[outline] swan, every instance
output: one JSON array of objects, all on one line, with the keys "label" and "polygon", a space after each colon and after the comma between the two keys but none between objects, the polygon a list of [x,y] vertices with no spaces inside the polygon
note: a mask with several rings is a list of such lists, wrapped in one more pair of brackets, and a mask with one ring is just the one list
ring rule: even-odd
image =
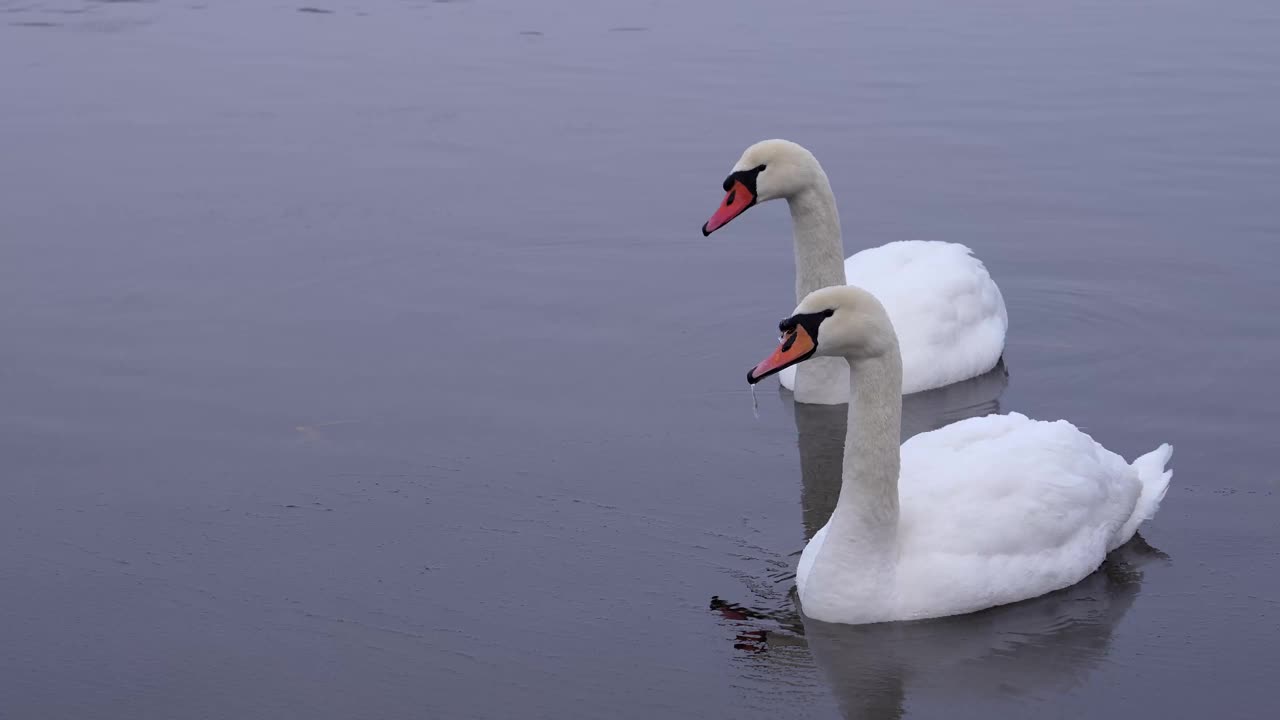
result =
[{"label": "swan", "polygon": [[[880,298],[898,332],[903,361],[903,395],[940,387],[986,373],[1002,358],[1008,322],[1003,295],[980,260],[965,245],[935,241],[899,241],[862,251],[844,259],[839,217],[827,175],[813,154],[801,145],[776,138],[756,143],[746,150],[724,182],[725,199],[701,231],[708,236],[754,205],[783,197],[787,200],[792,218],[796,267],[796,303],[818,288],[849,283],[864,288]],[[794,391],[797,402],[841,405],[848,399],[844,363],[829,357],[784,372],[780,377],[783,386]]]},{"label": "swan", "polygon": [[802,612],[817,621],[852,624],[921,619],[963,614],[1034,597],[1075,584],[1099,567],[1108,553],[1133,537],[1140,523],[1154,516],[1173,473],[1165,469],[1173,450],[1167,443],[1129,464],[1066,421],[1042,422],[1015,414],[971,418],[915,436],[900,446],[902,364],[897,336],[886,310],[871,293],[853,286],[835,286],[813,291],[780,326],[782,340],[775,352],[747,373],[750,384],[810,358],[843,358],[849,366],[849,403],[840,495],[830,519],[807,544],[798,562],[796,582]]}]

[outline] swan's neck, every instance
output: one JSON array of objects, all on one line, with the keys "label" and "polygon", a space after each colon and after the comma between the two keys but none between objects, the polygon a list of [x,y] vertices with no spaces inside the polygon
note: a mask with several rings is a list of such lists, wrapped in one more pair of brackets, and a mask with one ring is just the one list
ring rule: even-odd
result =
[{"label": "swan's neck", "polygon": [[899,510],[898,481],[900,467],[901,409],[901,360],[896,345],[889,354],[876,358],[850,362],[850,397],[841,489],[836,507],[826,528],[826,536],[812,565],[801,600],[807,614],[822,619],[846,616],[851,610],[875,615],[890,603],[896,564]]},{"label": "swan's neck", "polygon": [[793,221],[793,232],[796,263],[796,298],[797,304],[816,289],[846,284],[840,223],[833,194],[825,175],[819,172],[817,181],[800,193],[789,198],[788,202]]},{"label": "swan's neck", "polygon": [[[792,217],[796,266],[796,294],[798,303],[813,291],[821,288],[846,284],[840,225],[834,198],[825,175],[819,167],[816,181],[805,190],[787,200]],[[841,358],[818,358],[797,366],[794,392],[797,403],[840,404],[846,401],[846,385],[847,365]]]},{"label": "swan's neck", "polygon": [[850,397],[843,466],[841,493],[831,521],[838,526],[840,536],[866,541],[890,539],[896,535],[898,515],[898,482],[900,466],[901,428],[901,359],[895,346],[891,352],[873,359],[850,362]]}]

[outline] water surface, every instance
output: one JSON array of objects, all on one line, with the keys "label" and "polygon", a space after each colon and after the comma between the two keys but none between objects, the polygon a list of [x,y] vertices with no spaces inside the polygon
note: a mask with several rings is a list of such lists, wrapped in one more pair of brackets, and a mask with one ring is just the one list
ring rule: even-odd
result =
[{"label": "water surface", "polygon": [[[1273,706],[1280,665],[1280,503],[1273,432],[1280,422],[1280,297],[1274,277],[1280,262],[1280,8],[1265,1],[1024,3],[678,2],[309,0],[305,2],[0,0],[0,553],[0,717],[314,717],[1261,717]],[[697,231],[720,198],[719,183],[746,144],[773,135],[804,142],[824,161],[840,203],[848,250],[908,237],[966,242],[989,265],[1011,308],[1008,373],[908,402],[908,433],[990,409],[1069,419],[1127,458],[1172,441],[1174,482],[1158,518],[1084,584],[1040,600],[931,624],[844,628],[801,622],[789,596],[794,558],[834,500],[841,418],[763,388],[757,420],[742,375],[771,348],[774,324],[791,309],[793,270],[786,208],[766,204],[708,240]]]}]

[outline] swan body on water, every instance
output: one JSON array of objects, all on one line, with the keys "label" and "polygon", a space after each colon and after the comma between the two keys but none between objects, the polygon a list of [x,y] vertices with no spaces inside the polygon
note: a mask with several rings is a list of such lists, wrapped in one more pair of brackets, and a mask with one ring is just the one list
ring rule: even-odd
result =
[{"label": "swan body on water", "polygon": [[1034,597],[1077,583],[1098,568],[1109,552],[1131,539],[1140,524],[1154,516],[1172,475],[1166,468],[1173,449],[1167,443],[1129,463],[1066,421],[1042,422],[1015,414],[971,418],[916,436],[900,445],[902,363],[897,336],[887,311],[872,294],[850,285],[811,292],[780,326],[784,338],[776,351],[747,374],[752,384],[787,367],[823,358],[840,358],[846,363],[849,404],[840,495],[829,521],[806,546],[797,565],[797,589],[804,614],[820,621],[856,624],[958,615]]}]

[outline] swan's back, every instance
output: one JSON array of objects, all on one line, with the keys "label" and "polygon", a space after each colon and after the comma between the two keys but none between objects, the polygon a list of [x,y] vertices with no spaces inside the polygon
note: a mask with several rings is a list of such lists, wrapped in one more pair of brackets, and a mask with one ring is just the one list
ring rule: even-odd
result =
[{"label": "swan's back", "polygon": [[898,334],[903,362],[903,394],[939,387],[982,374],[995,366],[1003,352],[1008,324],[1007,313],[1001,293],[982,262],[964,245],[935,241],[899,241],[862,251],[845,260],[847,282],[872,292],[884,306]]},{"label": "swan's back", "polygon": [[[1043,422],[1012,414],[974,418],[914,437],[903,445],[900,487],[899,562],[895,597],[898,619],[956,614],[1033,597],[1076,583],[1098,568],[1108,551],[1128,540],[1139,523],[1132,522],[1145,486],[1138,469],[1065,421]],[[1160,483],[1159,495],[1168,482],[1162,463],[1152,483]]]}]

